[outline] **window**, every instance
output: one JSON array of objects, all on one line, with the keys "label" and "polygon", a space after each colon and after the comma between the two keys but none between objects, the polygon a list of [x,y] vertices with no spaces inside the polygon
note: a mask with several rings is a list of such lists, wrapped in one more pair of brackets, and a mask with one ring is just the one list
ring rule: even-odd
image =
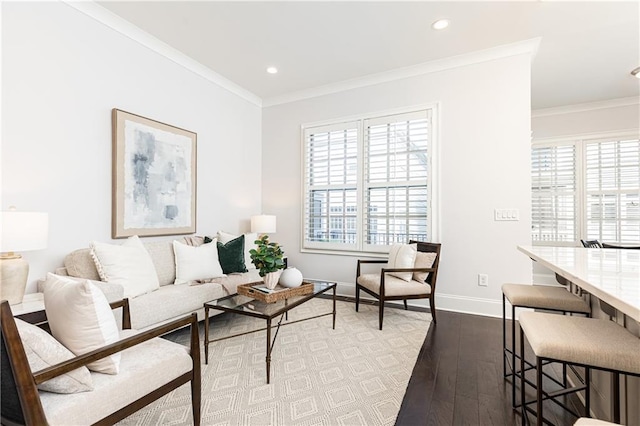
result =
[{"label": "window", "polygon": [[619,137],[612,138],[584,139],[534,143],[532,151],[532,235],[534,243],[551,243],[575,245],[580,239],[604,241],[614,243],[637,243],[640,239],[640,142],[637,137]]},{"label": "window", "polygon": [[430,237],[430,199],[429,185],[431,178],[430,156],[432,141],[432,109],[374,117],[364,117],[351,121],[304,127],[304,192],[303,249],[380,252],[386,251],[388,245],[413,239],[427,241]]}]

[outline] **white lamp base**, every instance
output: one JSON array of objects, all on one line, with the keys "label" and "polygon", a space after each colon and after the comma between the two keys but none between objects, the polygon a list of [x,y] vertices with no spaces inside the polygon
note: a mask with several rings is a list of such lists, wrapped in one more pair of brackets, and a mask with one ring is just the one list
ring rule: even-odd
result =
[{"label": "white lamp base", "polygon": [[9,305],[21,304],[25,293],[29,269],[28,262],[21,257],[15,258],[0,258],[0,299],[9,301]]}]

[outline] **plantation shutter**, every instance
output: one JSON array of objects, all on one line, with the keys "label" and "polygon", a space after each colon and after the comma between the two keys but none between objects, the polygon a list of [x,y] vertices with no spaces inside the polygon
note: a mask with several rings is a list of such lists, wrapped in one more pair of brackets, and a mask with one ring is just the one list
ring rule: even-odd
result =
[{"label": "plantation shutter", "polygon": [[364,155],[363,214],[364,248],[369,251],[376,251],[385,246],[395,243],[405,243],[412,239],[428,241],[428,223],[427,218],[429,209],[428,196],[429,157],[428,152],[431,130],[430,110],[409,113],[364,120]]},{"label": "plantation shutter", "polygon": [[532,192],[532,238],[534,242],[577,242],[577,197],[576,174],[576,150],[575,145],[565,145],[533,147],[532,152],[531,172]]},{"label": "plantation shutter", "polygon": [[597,239],[601,241],[619,243],[632,243],[637,244],[640,239],[640,141],[636,139],[611,141],[595,141],[586,143],[585,161],[586,175],[586,217],[587,239]]},{"label": "plantation shutter", "polygon": [[303,247],[310,248],[345,250],[354,250],[357,246],[357,211],[358,121],[331,125],[306,128],[304,135],[305,140],[304,211],[304,230]]}]

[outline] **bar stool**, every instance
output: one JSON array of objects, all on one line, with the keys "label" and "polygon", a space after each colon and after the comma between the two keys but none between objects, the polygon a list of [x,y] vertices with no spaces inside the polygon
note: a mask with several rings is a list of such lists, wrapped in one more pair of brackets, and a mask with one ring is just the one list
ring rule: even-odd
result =
[{"label": "bar stool", "polygon": [[[504,379],[512,375],[512,406],[516,408],[515,368],[516,358],[521,358],[516,353],[515,343],[516,339],[515,312],[517,308],[540,309],[557,312],[590,315],[590,305],[580,297],[571,293],[565,287],[518,284],[503,284],[502,288],[503,296],[502,300],[503,340],[503,371]],[[511,305],[512,320],[511,329],[511,348],[507,348],[506,335],[506,299]],[[511,354],[511,372],[507,374],[507,363]],[[563,376],[566,376],[565,366],[563,366]],[[527,362],[530,368],[534,366]],[[566,387],[566,382],[561,384]]]},{"label": "bar stool", "polygon": [[[619,374],[623,374],[640,377],[640,339],[613,321],[571,316],[562,316],[544,313],[525,312],[520,315],[520,350],[524,351],[524,341],[525,335],[533,350],[536,360],[536,411],[533,411],[525,400],[525,380],[524,357],[520,357],[521,363],[520,370],[522,410],[523,420],[528,411],[537,414],[537,425],[543,425],[543,394],[548,399],[585,389],[585,406],[586,416],[590,416],[590,369],[596,369],[614,373],[614,384],[619,383]],[[544,361],[560,362],[567,363],[585,368],[585,386],[552,393],[544,392],[542,386],[542,365]],[[620,422],[619,388],[614,386],[614,422]]]}]

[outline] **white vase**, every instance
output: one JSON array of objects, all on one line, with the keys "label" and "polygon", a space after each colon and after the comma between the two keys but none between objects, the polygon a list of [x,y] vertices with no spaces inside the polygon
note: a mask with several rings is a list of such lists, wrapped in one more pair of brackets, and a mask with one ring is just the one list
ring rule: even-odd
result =
[{"label": "white vase", "polygon": [[270,289],[274,289],[278,283],[280,277],[282,273],[281,269],[274,272],[267,273],[263,278],[263,282],[265,283],[266,287]]},{"label": "white vase", "polygon": [[294,267],[289,268],[285,269],[280,277],[279,284],[284,287],[291,288],[297,287],[301,285],[303,281],[303,275],[298,269]]}]

